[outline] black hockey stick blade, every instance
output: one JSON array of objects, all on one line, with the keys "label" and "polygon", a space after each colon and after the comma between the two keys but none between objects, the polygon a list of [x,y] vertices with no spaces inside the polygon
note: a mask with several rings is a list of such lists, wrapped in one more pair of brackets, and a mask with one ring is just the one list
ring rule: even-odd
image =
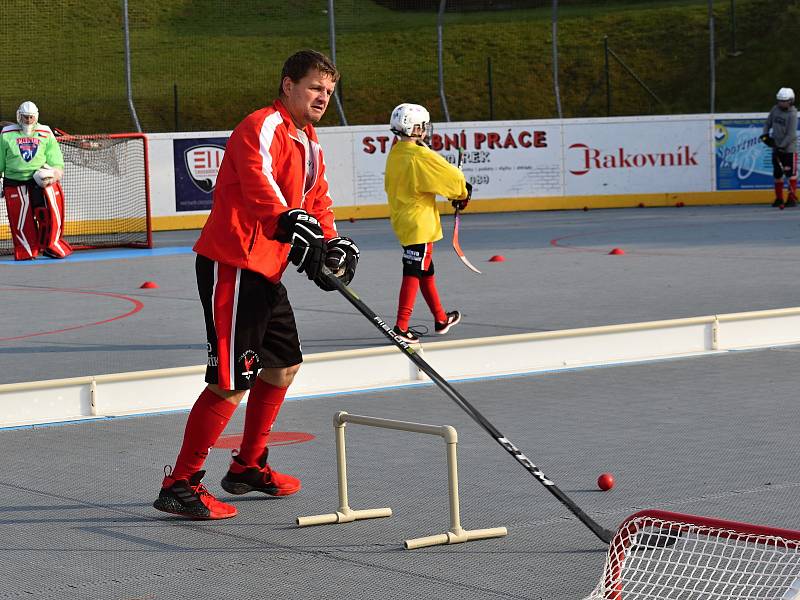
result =
[{"label": "black hockey stick blade", "polygon": [[456,403],[520,464],[603,542],[610,543],[614,534],[597,523],[579,507],[545,475],[539,467],[534,464],[509,440],[502,435],[492,424],[417,353],[413,346],[395,334],[390,326],[367,306],[354,291],[344,284],[327,269],[323,266],[323,276],[327,277],[333,287],[396,346],[418,367],[452,400]]}]

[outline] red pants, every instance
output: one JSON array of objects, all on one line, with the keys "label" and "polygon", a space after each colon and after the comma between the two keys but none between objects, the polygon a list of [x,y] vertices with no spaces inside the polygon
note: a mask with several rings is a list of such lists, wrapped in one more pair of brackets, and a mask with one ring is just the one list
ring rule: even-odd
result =
[{"label": "red pants", "polygon": [[57,182],[45,188],[39,188],[33,181],[25,183],[17,182],[4,185],[4,193],[12,236],[15,260],[28,260],[37,257],[40,252],[53,258],[64,258],[73,252],[71,246],[63,237],[64,215],[64,197],[61,185]]}]

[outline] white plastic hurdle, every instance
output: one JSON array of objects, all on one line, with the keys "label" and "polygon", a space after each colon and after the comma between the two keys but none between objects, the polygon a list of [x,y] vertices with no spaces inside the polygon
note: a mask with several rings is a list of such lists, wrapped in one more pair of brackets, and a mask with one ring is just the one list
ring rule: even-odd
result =
[{"label": "white plastic hurdle", "polygon": [[457,431],[451,426],[439,426],[350,414],[344,411],[335,413],[333,420],[336,438],[339,509],[334,513],[298,517],[295,522],[299,526],[305,526],[352,522],[357,520],[392,516],[392,509],[388,507],[371,509],[353,510],[349,505],[347,486],[346,453],[345,446],[345,427],[348,423],[441,436],[446,442],[448,472],[450,527],[446,533],[411,539],[404,542],[404,549],[415,549],[429,546],[461,543],[473,540],[506,536],[508,530],[504,527],[470,530],[463,529],[460,522],[460,507],[458,491],[457,456]]}]

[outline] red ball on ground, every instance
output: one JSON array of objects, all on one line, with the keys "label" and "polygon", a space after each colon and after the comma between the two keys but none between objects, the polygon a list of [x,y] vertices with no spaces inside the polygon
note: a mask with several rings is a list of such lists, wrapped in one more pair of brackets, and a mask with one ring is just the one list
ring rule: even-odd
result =
[{"label": "red ball on ground", "polygon": [[618,248],[613,248],[609,253],[609,255],[624,255],[625,253],[624,249]]},{"label": "red ball on ground", "polygon": [[645,206],[645,204],[643,203],[639,203],[638,206],[640,208],[644,208]]},{"label": "red ball on ground", "polygon": [[349,220],[351,223],[355,222],[355,218],[354,217],[350,217]]},{"label": "red ball on ground", "polygon": [[613,475],[609,473],[602,473],[598,478],[597,482],[598,488],[604,491],[607,491],[613,488],[615,483]]},{"label": "red ball on ground", "polygon": [[506,260],[504,256],[500,255],[493,255],[489,260],[489,262],[503,262]]},{"label": "red ball on ground", "polygon": [[158,288],[159,286],[155,282],[151,281],[146,281],[141,284],[140,288],[145,289],[149,289]]}]

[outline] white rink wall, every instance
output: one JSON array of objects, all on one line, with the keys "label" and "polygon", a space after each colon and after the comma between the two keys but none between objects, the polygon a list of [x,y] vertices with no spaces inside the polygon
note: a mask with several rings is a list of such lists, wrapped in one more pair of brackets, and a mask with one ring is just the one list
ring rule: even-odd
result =
[{"label": "white rink wall", "polygon": [[[475,211],[542,210],[646,205],[748,203],[763,200],[771,174],[768,148],[758,141],[765,115],[748,113],[729,115],[688,115],[556,120],[499,121],[435,124],[433,148],[454,163],[459,145],[465,148],[464,173],[474,186],[473,203]],[[203,223],[212,199],[211,189],[230,131],[149,134],[151,206],[155,229],[197,227]],[[326,157],[328,178],[338,217],[376,218],[388,216],[383,186],[384,163],[394,138],[385,125],[318,128],[319,137]]]},{"label": "white rink wall", "polygon": [[[489,377],[684,357],[777,346],[800,344],[800,307],[701,317],[431,343],[424,344],[419,353],[440,375],[451,380]],[[205,364],[189,367],[0,385],[0,428],[165,411],[190,408],[204,386]],[[382,347],[307,355],[288,397],[295,398],[403,385],[417,385],[428,379],[397,347]]]}]

